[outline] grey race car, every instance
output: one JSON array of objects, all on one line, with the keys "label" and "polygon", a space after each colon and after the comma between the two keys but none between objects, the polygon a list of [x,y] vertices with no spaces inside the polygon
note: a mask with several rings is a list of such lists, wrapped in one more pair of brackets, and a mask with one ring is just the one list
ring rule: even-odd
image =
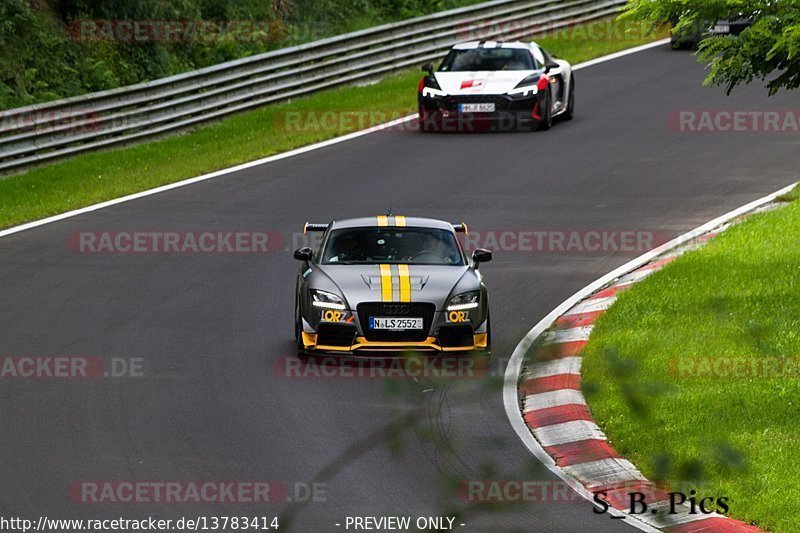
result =
[{"label": "grey race car", "polygon": [[362,354],[375,351],[491,352],[491,334],[487,290],[477,266],[492,259],[491,251],[475,250],[470,259],[466,255],[455,233],[468,231],[466,225],[424,218],[383,215],[335,221],[328,224],[306,224],[305,231],[324,231],[318,250],[305,247],[294,251],[294,257],[303,263],[297,274],[295,321],[295,333],[299,354],[325,353]]}]

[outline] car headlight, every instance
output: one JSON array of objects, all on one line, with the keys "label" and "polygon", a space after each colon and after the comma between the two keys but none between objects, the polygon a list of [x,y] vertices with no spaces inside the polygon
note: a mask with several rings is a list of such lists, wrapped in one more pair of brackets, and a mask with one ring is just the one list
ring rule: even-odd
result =
[{"label": "car headlight", "polygon": [[479,306],[480,296],[480,292],[471,292],[469,293],[464,293],[453,297],[450,301],[447,307],[447,311],[461,311],[476,308]]},{"label": "car headlight", "polygon": [[312,305],[319,308],[327,309],[344,310],[346,307],[342,299],[335,294],[325,291],[311,289]]},{"label": "car headlight", "polygon": [[422,97],[432,98],[445,96],[448,94],[442,90],[434,76],[427,76],[420,81],[420,85],[419,89]]},{"label": "car headlight", "polygon": [[509,95],[526,97],[530,95],[538,95],[538,88],[535,84],[534,86],[516,87],[508,92]]},{"label": "car headlight", "polygon": [[424,87],[422,91],[422,97],[442,97],[448,95],[444,91],[435,88],[429,87]]},{"label": "car headlight", "polygon": [[539,91],[546,87],[546,81],[541,81],[548,79],[537,73],[527,77],[518,83],[512,90],[508,91],[508,95],[513,96],[519,96],[526,97],[530,95],[537,95]]}]

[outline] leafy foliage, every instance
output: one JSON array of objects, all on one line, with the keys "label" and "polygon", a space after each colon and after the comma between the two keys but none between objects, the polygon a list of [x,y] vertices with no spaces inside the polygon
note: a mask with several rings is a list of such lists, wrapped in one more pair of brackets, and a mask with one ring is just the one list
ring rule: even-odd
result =
[{"label": "leafy foliage", "polygon": [[737,85],[758,79],[765,82],[771,95],[782,89],[795,89],[800,87],[800,0],[630,0],[622,17],[655,22],[673,22],[675,34],[684,35],[695,33],[718,20],[753,20],[753,25],[737,36],[707,36],[699,43],[699,57],[711,66],[705,84],[724,86],[729,94]]},{"label": "leafy foliage", "polygon": [[[270,50],[383,23],[474,3],[478,0],[278,0],[120,0],[109,1],[87,0],[0,0],[0,110],[146,81]],[[84,39],[82,23],[91,25],[96,21],[188,21],[220,28],[238,24],[234,33],[214,29],[202,38],[155,39],[133,42],[112,38]]]}]

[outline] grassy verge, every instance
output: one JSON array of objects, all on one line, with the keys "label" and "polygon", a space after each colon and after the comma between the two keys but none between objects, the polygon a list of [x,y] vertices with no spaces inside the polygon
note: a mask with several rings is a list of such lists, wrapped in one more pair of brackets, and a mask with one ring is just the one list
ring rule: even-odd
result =
[{"label": "grassy verge", "polygon": [[696,486],[699,494],[729,497],[730,515],[775,532],[792,532],[800,530],[800,491],[796,490],[800,479],[800,430],[800,267],[800,204],[797,191],[783,199],[791,203],[778,210],[754,216],[726,231],[701,249],[686,254],[624,294],[598,322],[584,355],[584,387],[592,412],[616,449],[636,464],[649,478],[686,490]]},{"label": "grassy verge", "polygon": [[[231,117],[219,123],[204,126],[186,134],[124,148],[84,155],[0,180],[0,227],[7,227],[223,168],[340,135],[413,112],[416,106],[416,86],[421,73],[414,71],[387,78],[374,85],[330,90],[284,104],[270,106]],[[540,40],[543,45],[557,55],[576,63],[656,40],[664,35],[643,35],[638,27],[625,36],[626,26],[619,22],[608,20],[554,34]],[[326,120],[322,113],[335,112],[334,120]]]}]

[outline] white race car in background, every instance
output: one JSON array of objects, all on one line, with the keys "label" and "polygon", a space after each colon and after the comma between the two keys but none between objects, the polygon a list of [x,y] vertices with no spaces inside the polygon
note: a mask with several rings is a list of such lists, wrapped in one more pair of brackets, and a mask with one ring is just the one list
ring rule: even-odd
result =
[{"label": "white race car in background", "polygon": [[574,77],[571,66],[567,61],[555,58],[534,42],[473,41],[454,45],[436,71],[430,63],[422,67],[427,74],[420,82],[418,89],[420,131],[465,131],[525,129],[549,129],[557,116],[572,120],[574,112]]}]

